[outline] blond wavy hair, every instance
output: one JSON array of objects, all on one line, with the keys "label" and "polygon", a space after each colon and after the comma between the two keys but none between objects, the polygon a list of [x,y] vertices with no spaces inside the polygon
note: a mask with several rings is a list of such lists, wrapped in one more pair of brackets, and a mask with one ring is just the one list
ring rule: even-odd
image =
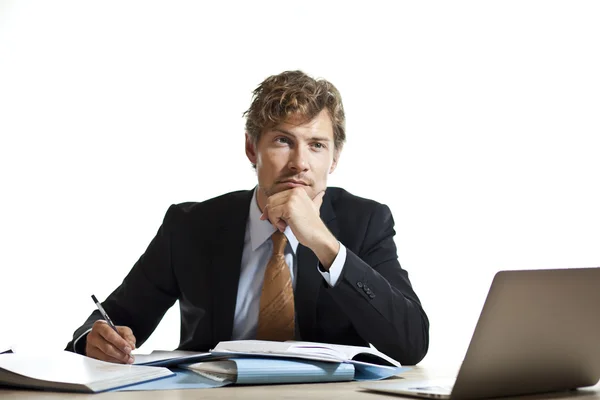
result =
[{"label": "blond wavy hair", "polygon": [[302,115],[304,121],[308,122],[318,115],[323,109],[327,109],[333,125],[334,141],[335,150],[341,150],[345,139],[345,116],[341,96],[339,92],[333,84],[324,79],[314,79],[303,72],[298,71],[287,71],[268,77],[254,90],[251,104],[249,108],[243,115],[246,119],[246,133],[257,143],[264,131],[273,127],[292,116]]}]

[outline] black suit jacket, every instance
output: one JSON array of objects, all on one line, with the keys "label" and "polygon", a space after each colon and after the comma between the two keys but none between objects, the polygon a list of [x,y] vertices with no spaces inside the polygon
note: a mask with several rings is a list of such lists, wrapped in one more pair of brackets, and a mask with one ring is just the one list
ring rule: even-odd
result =
[{"label": "black suit jacket", "polygon": [[[428,350],[429,322],[405,270],[400,266],[394,241],[394,222],[389,208],[376,202],[355,196],[340,188],[327,188],[320,211],[321,217],[329,229],[348,250],[343,270],[335,287],[329,287],[317,270],[318,259],[310,249],[299,243],[297,251],[297,271],[295,297],[298,333],[301,340],[354,345],[372,345],[405,365],[417,364]],[[121,284],[102,304],[115,324],[129,326],[136,337],[138,347],[150,336],[167,310],[179,299],[181,315],[180,349],[204,351],[214,347],[218,342],[231,339],[244,239],[252,191],[237,191],[199,203],[184,203],[170,207],[156,236]],[[74,339],[90,328],[95,320],[102,318],[96,310],[74,334]],[[84,353],[85,337],[78,341],[76,352]],[[66,346],[73,352],[73,341]]]}]

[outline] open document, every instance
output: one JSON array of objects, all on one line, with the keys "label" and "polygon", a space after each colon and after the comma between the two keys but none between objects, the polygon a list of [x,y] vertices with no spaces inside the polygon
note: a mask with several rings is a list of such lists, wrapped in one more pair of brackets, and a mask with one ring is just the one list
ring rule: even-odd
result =
[{"label": "open document", "polygon": [[0,354],[0,385],[28,388],[93,393],[117,389],[130,385],[172,376],[175,374],[166,368],[117,364],[102,361],[65,351],[60,352],[39,354],[22,354],[16,353]]}]

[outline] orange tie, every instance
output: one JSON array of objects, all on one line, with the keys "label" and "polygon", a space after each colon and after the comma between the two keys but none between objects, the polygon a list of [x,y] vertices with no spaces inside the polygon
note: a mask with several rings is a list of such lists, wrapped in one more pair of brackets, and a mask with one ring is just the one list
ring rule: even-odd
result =
[{"label": "orange tie", "polygon": [[284,249],[288,240],[282,232],[276,231],[271,237],[273,244],[273,252],[265,270],[263,286],[260,301],[260,307],[256,339],[265,340],[282,341],[294,339],[294,333],[295,327],[294,316],[295,312],[294,305],[294,296],[290,272],[284,256]]}]

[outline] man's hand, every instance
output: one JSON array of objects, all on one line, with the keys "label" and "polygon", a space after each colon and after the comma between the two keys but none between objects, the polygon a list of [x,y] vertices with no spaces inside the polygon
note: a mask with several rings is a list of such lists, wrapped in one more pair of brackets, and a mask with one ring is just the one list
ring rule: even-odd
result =
[{"label": "man's hand", "polygon": [[134,362],[131,352],[135,347],[136,340],[131,329],[125,326],[117,326],[118,334],[103,320],[97,320],[94,324],[91,330],[87,336],[86,351],[86,355],[90,357],[109,362],[130,364]]},{"label": "man's hand", "polygon": [[262,221],[268,219],[276,228],[283,232],[288,225],[300,243],[309,248],[315,253],[324,267],[329,269],[339,250],[339,243],[320,218],[320,209],[325,191],[319,192],[312,200],[303,188],[298,187],[274,194],[268,198],[261,217]]}]

